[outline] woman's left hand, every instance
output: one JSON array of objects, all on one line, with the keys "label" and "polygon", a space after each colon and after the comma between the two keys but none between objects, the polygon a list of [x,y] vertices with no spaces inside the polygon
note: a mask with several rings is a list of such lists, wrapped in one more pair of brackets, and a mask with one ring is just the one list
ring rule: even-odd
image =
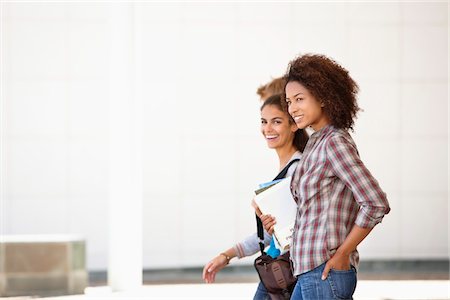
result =
[{"label": "woman's left hand", "polygon": [[341,253],[338,250],[333,256],[333,257],[328,260],[325,266],[324,270],[322,274],[322,280],[324,280],[327,278],[328,274],[331,269],[338,270],[349,270],[350,268],[350,259],[349,255]]}]

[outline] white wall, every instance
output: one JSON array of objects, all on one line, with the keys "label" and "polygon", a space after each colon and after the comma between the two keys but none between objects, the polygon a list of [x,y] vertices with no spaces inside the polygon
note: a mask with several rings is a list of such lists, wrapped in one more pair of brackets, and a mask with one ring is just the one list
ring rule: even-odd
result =
[{"label": "white wall", "polygon": [[[363,243],[360,248],[362,259],[448,258],[448,25],[448,3],[437,3],[209,3],[142,3],[134,5],[135,44],[140,54],[136,59],[142,75],[142,89],[135,93],[143,96],[144,110],[143,170],[144,174],[144,267],[200,266],[213,256],[254,230],[254,219],[250,205],[252,190],[257,183],[273,178],[277,158],[266,146],[259,133],[257,87],[285,71],[288,61],[299,53],[311,52],[328,54],[346,67],[360,86],[360,105],[364,110],[357,121],[354,136],[363,159],[388,195],[393,210]],[[108,89],[110,29],[108,4],[58,4],[4,3],[2,14],[3,162],[1,234],[78,233],[86,235],[88,242],[88,265],[90,269],[104,269],[107,263],[108,129]]]}]

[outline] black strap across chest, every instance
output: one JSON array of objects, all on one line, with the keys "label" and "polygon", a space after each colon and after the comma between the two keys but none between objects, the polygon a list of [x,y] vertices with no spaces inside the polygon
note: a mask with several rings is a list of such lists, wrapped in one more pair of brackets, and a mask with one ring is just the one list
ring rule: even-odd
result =
[{"label": "black strap across chest", "polygon": [[[258,236],[260,240],[259,244],[260,248],[261,254],[264,255],[264,231],[261,219],[256,215],[257,231]],[[277,180],[285,178],[289,169],[292,164],[300,160],[298,158],[290,161],[280,172],[273,180]]]}]

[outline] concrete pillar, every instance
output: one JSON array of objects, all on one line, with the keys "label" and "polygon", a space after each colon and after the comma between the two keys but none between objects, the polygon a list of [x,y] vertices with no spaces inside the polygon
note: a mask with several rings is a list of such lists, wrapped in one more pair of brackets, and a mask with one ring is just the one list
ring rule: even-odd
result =
[{"label": "concrete pillar", "polygon": [[110,169],[109,204],[109,247],[108,284],[115,291],[134,289],[142,285],[142,201],[143,197],[142,176],[142,132],[141,101],[139,95],[136,95],[136,66],[139,62],[135,56],[134,9],[133,3],[110,3],[111,39],[110,53],[109,122],[109,165]]}]

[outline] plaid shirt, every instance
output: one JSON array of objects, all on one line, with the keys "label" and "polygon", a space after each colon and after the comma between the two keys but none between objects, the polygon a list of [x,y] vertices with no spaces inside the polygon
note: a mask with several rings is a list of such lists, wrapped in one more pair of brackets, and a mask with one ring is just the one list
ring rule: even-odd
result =
[{"label": "plaid shirt", "polygon": [[[381,221],[384,215],[391,211],[385,194],[380,188],[378,183],[360,160],[359,155],[353,140],[348,132],[329,125],[311,135],[303,155],[292,180],[291,189],[298,206],[291,256],[293,263],[295,275],[299,275],[315,268],[330,259],[337,249],[343,242],[355,224],[363,228],[371,228]],[[357,267],[359,259],[356,249],[350,256],[351,264]]]}]

